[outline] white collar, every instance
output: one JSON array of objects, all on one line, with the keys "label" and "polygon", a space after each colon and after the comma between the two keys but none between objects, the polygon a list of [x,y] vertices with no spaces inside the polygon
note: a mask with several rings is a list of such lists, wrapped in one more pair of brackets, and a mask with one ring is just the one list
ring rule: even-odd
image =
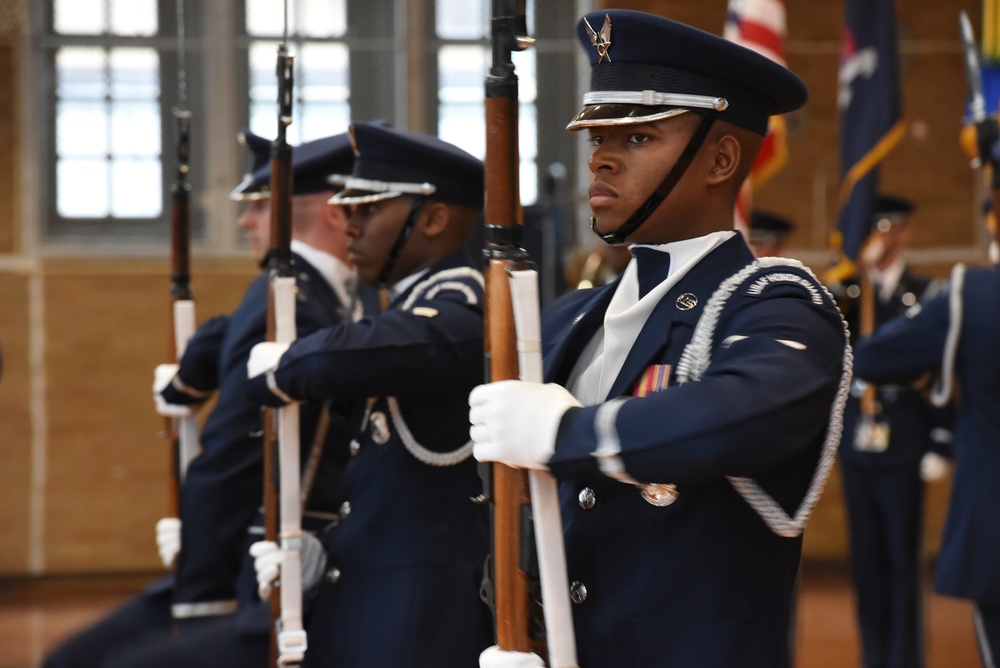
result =
[{"label": "white collar", "polygon": [[334,291],[345,308],[351,304],[350,291],[350,286],[353,280],[354,271],[338,258],[326,252],[315,248],[298,239],[292,239],[290,249],[318,271]]},{"label": "white collar", "polygon": [[[670,254],[670,264],[669,271],[665,280],[675,284],[676,280],[670,281],[678,272],[686,273],[695,262],[712,250],[734,236],[736,232],[732,230],[724,230],[710,233],[699,237],[661,244],[632,244],[629,248],[647,248]],[[630,270],[634,273],[636,260],[633,258],[630,262]]]},{"label": "white collar", "polygon": [[735,231],[729,230],[711,233],[697,238],[656,245],[634,245],[670,253],[669,275],[640,300],[636,259],[631,259],[605,313],[603,327],[598,328],[593,337],[578,358],[567,384],[572,393],[585,405],[593,405],[605,400],[637,338],[652,312],[663,298],[699,261],[724,242],[736,235]]},{"label": "white collar", "polygon": [[429,271],[429,267],[409,275],[398,281],[390,288],[391,299],[394,299],[403,293],[407,290]]}]

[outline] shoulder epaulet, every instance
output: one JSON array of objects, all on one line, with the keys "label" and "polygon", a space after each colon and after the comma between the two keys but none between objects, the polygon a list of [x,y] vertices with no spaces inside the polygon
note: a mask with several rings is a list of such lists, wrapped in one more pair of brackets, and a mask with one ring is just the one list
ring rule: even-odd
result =
[{"label": "shoulder epaulet", "polygon": [[461,293],[465,298],[468,304],[473,305],[480,302],[480,295],[484,286],[484,282],[481,272],[469,267],[457,267],[436,272],[420,281],[414,288],[400,307],[403,310],[411,310],[416,302],[420,300],[429,300],[434,298],[443,291],[455,291]]},{"label": "shoulder epaulet", "polygon": [[775,287],[795,287],[800,288],[807,293],[810,299],[815,304],[820,306],[823,302],[823,286],[807,267],[795,261],[783,260],[781,264],[767,265],[762,265],[761,270],[743,290],[743,294],[750,296],[765,296],[768,291]]}]

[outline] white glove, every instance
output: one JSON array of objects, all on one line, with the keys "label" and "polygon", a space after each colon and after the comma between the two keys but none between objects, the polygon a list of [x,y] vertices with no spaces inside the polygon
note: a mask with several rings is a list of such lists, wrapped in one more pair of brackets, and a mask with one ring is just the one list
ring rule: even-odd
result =
[{"label": "white glove", "polygon": [[501,650],[496,646],[491,646],[481,653],[479,661],[480,668],[544,668],[545,664],[541,657],[534,653],[527,653]]},{"label": "white glove", "polygon": [[568,408],[581,406],[580,402],[565,388],[554,383],[542,384],[512,380],[491,383],[474,388],[470,396],[470,435],[474,443],[474,455],[477,460],[499,462],[517,468],[548,470],[547,464],[554,452],[557,433],[561,418]]},{"label": "white glove", "polygon": [[258,592],[261,599],[266,601],[270,596],[273,584],[278,579],[282,557],[282,552],[274,541],[259,541],[253,543],[249,549],[250,555],[254,557],[254,565],[258,586]]},{"label": "white glove", "polygon": [[248,378],[252,378],[261,374],[269,371],[277,367],[281,357],[287,350],[289,343],[267,342],[263,342],[255,345],[251,350],[247,366]]},{"label": "white glove", "polygon": [[171,404],[166,402],[161,395],[162,390],[169,386],[176,375],[180,366],[176,364],[159,364],[154,371],[153,396],[156,407],[157,413],[166,417],[188,417],[192,415],[192,410],[190,406]]},{"label": "white glove", "polygon": [[[279,578],[281,564],[284,558],[284,553],[274,541],[260,541],[252,544],[249,549],[250,555],[254,557],[254,566],[258,583],[258,592],[261,600],[269,599],[274,582]],[[326,556],[321,543],[310,533],[302,533],[303,540],[300,554],[302,587],[304,591],[310,589],[319,583],[326,565]]]},{"label": "white glove", "polygon": [[181,547],[181,522],[179,518],[171,517],[166,517],[159,520],[156,524],[156,541],[159,554],[162,562],[165,568],[172,568]]},{"label": "white glove", "polygon": [[877,236],[872,236],[868,242],[862,248],[858,258],[863,266],[868,268],[873,267],[882,259],[886,252],[886,246],[883,240]]},{"label": "white glove", "polygon": [[920,476],[923,481],[927,482],[931,482],[939,480],[945,477],[950,468],[950,464],[946,458],[934,452],[926,452],[923,456],[920,463]]}]

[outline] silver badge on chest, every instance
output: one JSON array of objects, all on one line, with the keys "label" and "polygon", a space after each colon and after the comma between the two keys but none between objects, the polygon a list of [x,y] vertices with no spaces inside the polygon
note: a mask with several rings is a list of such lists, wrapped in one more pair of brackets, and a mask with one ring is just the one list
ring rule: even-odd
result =
[{"label": "silver badge on chest", "polygon": [[685,293],[677,297],[675,304],[677,308],[683,311],[691,310],[693,308],[698,304],[698,300],[697,296],[691,293]]}]

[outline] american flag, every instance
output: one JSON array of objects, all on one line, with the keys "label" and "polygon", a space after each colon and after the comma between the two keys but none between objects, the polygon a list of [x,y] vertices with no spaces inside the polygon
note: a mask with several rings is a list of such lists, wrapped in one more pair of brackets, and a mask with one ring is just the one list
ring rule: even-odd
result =
[{"label": "american flag", "polygon": [[[786,31],[785,7],[784,0],[729,0],[723,36],[727,39],[759,53],[782,65],[786,65],[784,46]],[[746,234],[749,224],[753,188],[761,186],[768,180],[785,164],[787,157],[786,126],[784,116],[774,116],[770,119],[768,131],[750,174],[742,189],[737,203],[735,215],[736,228]]]}]

